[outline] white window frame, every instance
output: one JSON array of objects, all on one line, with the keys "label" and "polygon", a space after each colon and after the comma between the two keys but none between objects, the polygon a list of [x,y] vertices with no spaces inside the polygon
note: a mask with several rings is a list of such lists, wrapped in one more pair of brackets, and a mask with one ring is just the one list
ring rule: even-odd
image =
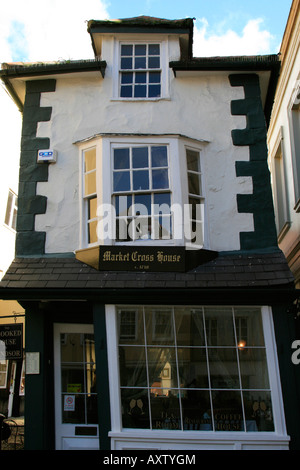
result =
[{"label": "white window frame", "polygon": [[283,128],[281,128],[277,137],[273,153],[271,157],[272,175],[273,194],[275,213],[275,219],[278,237],[278,241],[281,242],[291,226],[290,215],[289,211],[287,190],[286,171],[286,161],[283,140]]},{"label": "white window frame", "polygon": [[286,430],[281,387],[275,337],[271,307],[267,306],[257,307],[261,308],[263,329],[265,342],[266,355],[269,377],[275,431],[271,432],[193,431],[130,429],[123,429],[122,426],[118,352],[117,322],[116,305],[106,305],[107,344],[108,348],[108,361],[111,409],[111,430],[109,434],[112,444],[112,450],[147,448],[166,449],[183,449],[187,450],[228,448],[232,450],[251,449],[288,449],[289,439]]},{"label": "white window frame", "polygon": [[[6,208],[4,225],[11,230],[15,232],[16,232],[16,220],[17,216],[18,204],[17,206],[18,197],[15,192],[10,189],[9,189]],[[9,201],[11,197],[11,207],[9,207]],[[15,218],[15,223],[14,221]]]},{"label": "white window frame", "polygon": [[292,160],[293,186],[294,184],[294,209],[296,212],[300,212],[300,163],[299,159],[300,145],[300,84],[300,78],[298,77],[297,81],[290,100],[288,108],[289,126],[291,146]]},{"label": "white window frame", "polygon": [[[192,149],[200,153],[200,160],[205,154],[205,149],[207,142],[191,139],[176,134],[163,136],[159,135],[140,136],[136,135],[112,136],[108,134],[102,134],[87,141],[83,141],[78,144],[79,150],[79,166],[81,170],[79,186],[80,204],[80,217],[81,225],[80,232],[79,249],[84,249],[100,245],[130,245],[135,246],[139,244],[154,246],[183,246],[199,248],[189,242],[186,235],[188,231],[185,226],[186,223],[190,228],[190,220],[184,217],[184,205],[188,205],[188,186],[186,156],[186,148]],[[144,145],[167,146],[169,162],[168,168],[169,172],[169,189],[171,197],[171,206],[178,210],[177,220],[181,221],[173,225],[172,238],[119,241],[103,235],[103,229],[101,211],[98,212],[98,230],[99,238],[96,243],[88,244],[87,223],[87,207],[84,196],[84,152],[92,147],[96,147],[96,183],[98,207],[103,204],[103,208],[112,205],[113,186],[113,147],[118,146],[123,147]],[[204,208],[203,216],[204,224],[204,248],[209,249],[209,243],[206,208]],[[204,183],[204,177],[202,173],[202,182],[203,200],[205,200]],[[115,229],[113,219],[111,225],[111,231]]]},{"label": "white window frame", "polygon": [[[128,101],[158,101],[162,99],[170,99],[169,82],[169,76],[168,57],[167,53],[168,49],[168,40],[165,36],[159,35],[154,37],[147,35],[141,35],[139,34],[137,38],[132,35],[120,35],[118,39],[115,38],[114,45],[114,54],[112,75],[113,79],[113,89],[112,98],[113,100]],[[122,44],[160,44],[160,59],[161,81],[161,93],[160,97],[143,97],[139,98],[131,97],[120,97],[120,69],[121,47]]]}]

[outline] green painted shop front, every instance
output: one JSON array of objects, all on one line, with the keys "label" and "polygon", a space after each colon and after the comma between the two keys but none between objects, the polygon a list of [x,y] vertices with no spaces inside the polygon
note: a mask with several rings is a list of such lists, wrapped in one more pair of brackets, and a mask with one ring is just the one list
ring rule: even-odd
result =
[{"label": "green painted shop front", "polygon": [[[130,434],[130,429],[125,429],[125,442],[122,426],[122,416],[116,417],[116,409],[120,416],[123,412],[118,401],[120,396],[115,387],[121,383],[116,376],[124,371],[118,357],[112,357],[112,350],[110,344],[116,340],[117,332],[111,328],[109,316],[114,314],[115,305],[122,305],[125,311],[153,306],[160,311],[172,308],[212,306],[225,309],[235,305],[249,309],[258,305],[262,306],[269,305],[271,322],[274,326],[274,338],[275,350],[279,351],[278,357],[279,375],[277,379],[281,384],[283,403],[282,425],[287,428],[285,446],[295,449],[299,448],[299,431],[294,420],[295,413],[299,413],[299,405],[295,391],[299,386],[295,367],[291,361],[291,352],[286,345],[291,344],[295,334],[293,315],[288,312],[294,295],[288,289],[263,291],[231,290],[215,289],[203,292],[156,289],[145,292],[134,289],[125,291],[119,290],[98,292],[90,291],[88,296],[77,290],[70,292],[54,291],[46,297],[22,302],[26,310],[26,353],[38,353],[39,361],[37,367],[26,374],[25,433],[25,446],[27,450],[50,449],[99,449],[103,450],[118,449],[119,440],[124,449],[129,448],[142,449],[155,444],[157,429],[147,430],[139,423],[126,444],[126,432]],[[68,333],[72,346],[76,347],[76,337],[80,337],[81,351],[85,336],[93,345],[93,351],[86,362],[96,381],[96,388],[91,388],[92,380],[87,384],[88,373],[76,375],[69,356],[64,364],[62,355],[58,348],[68,347]],[[169,449],[188,449],[193,441],[195,449],[202,449],[201,432],[171,430],[166,428],[158,431],[164,442],[164,432]],[[259,439],[266,439],[266,434],[274,438],[274,429],[268,434],[265,427],[262,433],[240,432],[242,448],[249,437],[253,442],[253,434],[257,434]],[[83,405],[79,405],[81,398],[86,398],[86,411],[92,404],[92,411],[84,416]],[[218,441],[224,437],[224,446],[230,439],[230,432],[226,433],[217,433]],[[59,375],[62,384],[66,375],[68,384],[57,388],[57,379]],[[117,370],[109,370],[115,362]],[[67,399],[75,399],[75,404],[69,403]],[[277,397],[272,407],[278,406]],[[77,372],[80,367],[75,359]],[[187,434],[191,442],[187,446]],[[57,407],[61,407],[58,414]],[[123,419],[123,425],[127,425]]]}]

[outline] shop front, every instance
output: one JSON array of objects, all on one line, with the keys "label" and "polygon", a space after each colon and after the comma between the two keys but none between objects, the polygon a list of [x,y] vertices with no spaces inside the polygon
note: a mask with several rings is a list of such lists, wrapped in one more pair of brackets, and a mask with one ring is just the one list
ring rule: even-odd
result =
[{"label": "shop front", "polygon": [[[32,288],[19,292],[26,312],[26,378],[25,445],[27,449],[98,450],[170,449],[177,450],[227,449],[288,449],[297,444],[297,433],[293,427],[293,416],[299,405],[294,394],[290,394],[286,384],[295,378],[291,355],[277,354],[282,345],[290,342],[292,318],[288,311],[295,293],[288,283],[276,287],[254,288],[202,288],[200,269],[186,273],[146,273],[99,271],[73,258],[56,260],[50,258],[34,263],[27,258],[21,262],[32,268],[32,275],[43,266],[44,278],[60,264],[60,270],[77,272],[77,287],[47,289]],[[202,264],[202,269],[224,274],[225,257]],[[260,255],[265,264],[272,255]]]}]

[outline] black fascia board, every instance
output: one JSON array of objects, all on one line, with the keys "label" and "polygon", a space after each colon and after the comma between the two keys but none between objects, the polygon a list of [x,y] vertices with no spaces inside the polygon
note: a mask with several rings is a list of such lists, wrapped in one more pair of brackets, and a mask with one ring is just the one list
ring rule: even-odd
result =
[{"label": "black fascia board", "polygon": [[0,78],[4,80],[8,78],[10,79],[17,78],[35,76],[51,75],[81,72],[95,71],[99,70],[103,78],[104,78],[106,66],[106,61],[92,60],[84,60],[82,61],[74,61],[59,63],[42,63],[22,65],[10,65],[6,68],[0,70]]},{"label": "black fascia board", "polygon": [[50,288],[45,289],[41,288],[1,288],[0,294],[0,298],[4,300],[16,300],[21,303],[26,301],[37,302],[41,300],[56,301],[61,301],[67,299],[81,301],[94,301],[98,303],[111,303],[113,298],[115,303],[125,302],[132,304],[153,304],[153,299],[162,304],[164,303],[169,305],[171,298],[173,304],[179,305],[206,304],[216,304],[216,299],[222,299],[222,304],[231,304],[236,302],[246,305],[271,305],[285,303],[291,303],[300,296],[294,286],[287,287],[280,287],[263,288],[207,288],[203,289],[191,288],[174,289],[170,288],[152,289],[115,289],[111,288],[95,289],[61,288],[60,289]]}]

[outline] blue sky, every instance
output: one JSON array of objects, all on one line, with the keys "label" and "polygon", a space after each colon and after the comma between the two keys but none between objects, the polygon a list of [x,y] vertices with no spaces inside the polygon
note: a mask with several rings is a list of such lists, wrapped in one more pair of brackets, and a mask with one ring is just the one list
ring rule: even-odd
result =
[{"label": "blue sky", "polygon": [[81,0],[11,0],[2,7],[0,18],[0,62],[23,61],[39,61],[86,58],[92,58],[92,52],[89,36],[86,31],[86,21],[90,19],[113,19],[145,15],[173,19],[189,17],[195,17],[194,56],[209,55],[245,55],[278,53],[292,1],[293,0],[254,0],[248,1],[232,0],[132,0]]}]

